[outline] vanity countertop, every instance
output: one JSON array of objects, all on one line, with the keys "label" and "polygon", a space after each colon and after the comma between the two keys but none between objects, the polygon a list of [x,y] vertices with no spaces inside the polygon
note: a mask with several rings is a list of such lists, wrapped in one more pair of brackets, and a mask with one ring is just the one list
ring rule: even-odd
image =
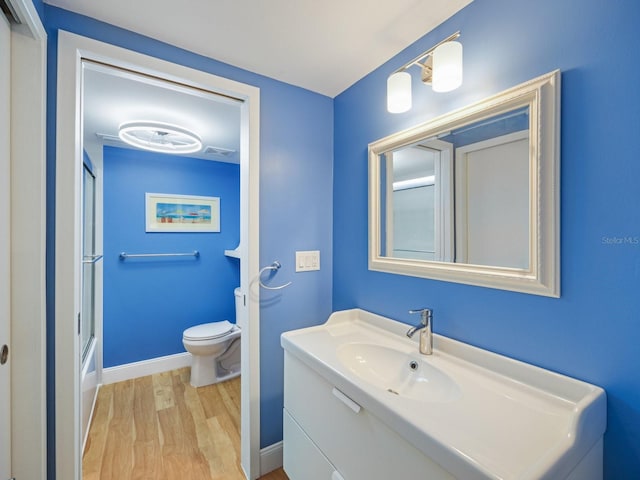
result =
[{"label": "vanity countertop", "polygon": [[358,309],[334,312],[325,324],[284,333],[281,338],[283,348],[313,369],[363,408],[367,409],[417,448],[458,478],[524,479],[565,478],[580,461],[600,440],[606,428],[606,395],[602,388],[434,334],[434,353],[428,356],[418,354],[417,340],[405,337],[408,325]]}]

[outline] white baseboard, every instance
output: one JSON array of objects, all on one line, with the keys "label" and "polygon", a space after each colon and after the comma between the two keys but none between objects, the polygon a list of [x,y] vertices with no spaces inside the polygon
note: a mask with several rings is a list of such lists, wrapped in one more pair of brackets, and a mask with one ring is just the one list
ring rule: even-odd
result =
[{"label": "white baseboard", "polygon": [[283,442],[281,441],[264,448],[260,450],[260,476],[264,475],[283,466]]},{"label": "white baseboard", "polygon": [[191,365],[191,354],[185,351],[184,353],[176,354],[128,364],[121,365],[114,367],[104,368],[102,376],[102,383],[105,385],[149,375],[168,371],[189,366]]}]

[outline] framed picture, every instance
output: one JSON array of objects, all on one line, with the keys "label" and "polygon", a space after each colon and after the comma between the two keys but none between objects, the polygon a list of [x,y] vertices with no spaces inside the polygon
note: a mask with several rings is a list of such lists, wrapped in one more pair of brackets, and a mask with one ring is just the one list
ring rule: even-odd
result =
[{"label": "framed picture", "polygon": [[146,205],[146,232],[220,232],[220,198],[216,197],[146,193],[145,197]]}]

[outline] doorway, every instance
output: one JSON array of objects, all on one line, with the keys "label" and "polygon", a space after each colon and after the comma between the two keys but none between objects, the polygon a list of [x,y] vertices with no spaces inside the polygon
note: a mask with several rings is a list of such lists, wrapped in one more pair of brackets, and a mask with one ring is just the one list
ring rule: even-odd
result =
[{"label": "doorway", "polygon": [[[234,289],[240,285],[239,260],[223,254],[239,245],[240,237],[240,152],[241,100],[94,62],[84,59],[82,63],[82,148],[83,154],[82,269],[81,346],[82,436],[85,442],[98,384],[107,384],[187,366],[190,360],[181,343],[182,332],[191,326],[224,319],[236,321]],[[215,199],[217,212],[203,223],[191,223],[196,217],[163,216],[164,223],[151,222],[148,214],[166,201],[173,202],[179,200],[184,203],[199,202],[203,205],[192,212],[197,213]],[[185,146],[185,138],[177,134],[164,134],[169,126],[194,133],[202,146],[189,153],[174,154]],[[120,138],[121,125],[140,125],[137,138],[145,148],[130,145]]]},{"label": "doorway", "polygon": [[[258,272],[258,217],[259,207],[258,184],[259,92],[257,88],[68,33],[60,32],[58,50],[58,86],[56,174],[56,325],[56,472],[58,478],[80,479],[81,475],[81,398],[80,379],[82,348],[78,325],[80,321],[81,301],[82,220],[84,212],[82,202],[82,96],[82,62],[90,62],[125,71],[156,81],[168,81],[196,91],[233,98],[240,102],[240,243],[235,252],[240,262],[240,287],[245,306],[238,313],[238,321],[245,325],[242,337],[242,378],[241,382],[242,400],[241,464],[248,479],[256,479],[259,475],[259,291],[249,285]],[[97,326],[96,337],[100,330]]]}]

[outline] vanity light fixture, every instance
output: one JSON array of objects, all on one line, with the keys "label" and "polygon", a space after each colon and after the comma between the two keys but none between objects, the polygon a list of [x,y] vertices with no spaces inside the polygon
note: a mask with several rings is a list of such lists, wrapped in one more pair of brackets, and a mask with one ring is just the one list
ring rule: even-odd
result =
[{"label": "vanity light fixture", "polygon": [[202,143],[200,137],[191,131],[185,128],[161,122],[149,121],[134,121],[130,122],[126,122],[120,125],[118,135],[121,140],[130,145],[143,149],[156,152],[174,154],[185,154],[199,152],[202,148]]},{"label": "vanity light fixture", "polygon": [[413,59],[394,72],[387,80],[387,110],[391,113],[402,113],[407,111],[412,107],[411,77],[407,70],[414,65],[421,68],[421,78],[424,83],[431,84],[434,91],[439,92],[447,92],[458,88],[462,83],[462,44],[456,41],[460,35],[458,31]]}]

